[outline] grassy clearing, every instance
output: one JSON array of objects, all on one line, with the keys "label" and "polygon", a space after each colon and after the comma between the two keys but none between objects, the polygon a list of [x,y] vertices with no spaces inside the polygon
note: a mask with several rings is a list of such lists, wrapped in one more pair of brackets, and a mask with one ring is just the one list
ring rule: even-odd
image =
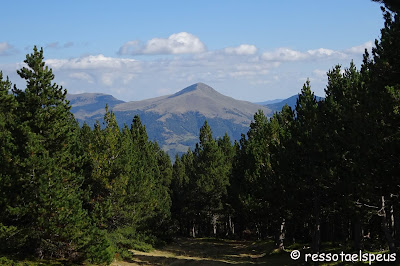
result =
[{"label": "grassy clearing", "polygon": [[[132,250],[133,255],[131,261],[119,261],[112,264],[114,266],[151,265],[159,266],[166,265],[190,265],[194,266],[205,265],[270,265],[274,266],[295,265],[313,265],[313,263],[304,261],[305,254],[312,252],[310,248],[301,244],[290,245],[287,250],[281,252],[275,249],[274,241],[256,241],[234,240],[225,240],[209,238],[201,238],[197,239],[185,238],[179,238],[163,248],[154,250],[148,253],[135,250]],[[349,254],[356,253],[348,246],[329,243],[324,243],[322,252],[326,252],[339,254],[341,252]],[[293,250],[298,250],[302,253],[300,257],[297,261],[290,259],[290,252]],[[320,263],[319,265],[349,265],[349,262],[339,262]],[[357,262],[350,265],[368,265],[368,262]],[[387,265],[387,263],[374,263],[374,265]],[[377,253],[383,253],[382,251]]]},{"label": "grassy clearing", "polygon": [[[191,266],[210,265],[270,265],[274,266],[295,265],[314,265],[311,263],[304,263],[304,257],[305,253],[311,253],[310,248],[300,244],[296,244],[288,247],[286,251],[280,252],[276,250],[273,241],[226,240],[210,238],[200,238],[196,239],[188,238],[178,238],[168,245],[162,248],[153,250],[150,252],[144,252],[136,250],[131,250],[132,254],[132,258],[127,261],[116,260],[110,265],[119,266],[152,265],[156,266],[169,265],[187,265]],[[35,260],[29,260],[21,261],[8,259],[4,257],[0,258],[0,265],[22,265],[26,266],[41,265],[75,265],[61,260],[57,261]],[[342,251],[346,253],[353,253],[349,247],[345,245],[340,246],[329,243],[323,243],[323,252],[337,253],[338,254]],[[290,252],[295,249],[301,251],[301,256],[299,260],[295,261],[290,258]],[[349,263],[343,262],[333,262],[329,263],[320,263],[320,265],[349,265]],[[357,262],[350,265],[368,265],[368,263]],[[387,265],[387,263],[374,263],[374,265]],[[375,254],[384,252],[370,252]],[[88,263],[83,265],[89,266]]]},{"label": "grassy clearing", "polygon": [[251,241],[223,240],[206,238],[198,239],[192,239],[180,238],[162,249],[158,249],[148,253],[132,250],[133,256],[129,262],[114,262],[113,266],[122,265],[192,265],[230,265],[234,264],[243,265],[299,265],[295,261],[291,260],[288,252],[275,252],[273,241]]}]

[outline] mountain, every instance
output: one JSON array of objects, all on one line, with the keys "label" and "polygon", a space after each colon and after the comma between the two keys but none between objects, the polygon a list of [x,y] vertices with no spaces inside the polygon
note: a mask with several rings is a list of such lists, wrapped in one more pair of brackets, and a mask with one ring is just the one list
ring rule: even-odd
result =
[{"label": "mountain", "polygon": [[79,120],[85,120],[85,119],[100,113],[100,114],[104,114],[104,110],[106,103],[112,109],[116,105],[125,102],[120,100],[119,100],[110,95],[98,93],[85,93],[81,94],[67,94],[67,100],[69,100],[72,107],[71,110],[75,117]]},{"label": "mountain", "polygon": [[[281,111],[283,106],[287,104],[293,109],[295,108],[296,102],[298,98],[298,95],[294,95],[290,97],[279,102],[272,103],[268,104],[262,104],[265,106],[269,109],[273,111],[273,112],[277,112]],[[316,100],[319,101],[323,100],[325,98],[317,96],[316,95]]]},{"label": "mountain", "polygon": [[275,99],[273,100],[269,100],[262,102],[255,102],[255,104],[264,105],[272,104],[277,103],[278,103],[284,100],[285,99]]},{"label": "mountain", "polygon": [[174,94],[139,101],[123,102],[116,99],[110,95],[94,94],[86,94],[72,95],[68,96],[72,105],[72,111],[76,116],[80,122],[86,121],[89,125],[93,125],[97,119],[102,121],[104,113],[104,107],[106,102],[113,111],[120,126],[124,124],[130,125],[134,116],[138,113],[142,122],[146,127],[150,140],[156,140],[164,150],[168,151],[173,156],[177,153],[186,152],[189,147],[193,149],[198,140],[199,129],[203,124],[206,119],[213,130],[214,137],[223,136],[226,132],[231,137],[232,141],[240,139],[241,134],[247,132],[251,121],[254,115],[259,109],[263,110],[266,115],[271,115],[272,111],[267,107],[244,101],[237,100],[221,94],[209,86],[203,83],[196,83]]}]

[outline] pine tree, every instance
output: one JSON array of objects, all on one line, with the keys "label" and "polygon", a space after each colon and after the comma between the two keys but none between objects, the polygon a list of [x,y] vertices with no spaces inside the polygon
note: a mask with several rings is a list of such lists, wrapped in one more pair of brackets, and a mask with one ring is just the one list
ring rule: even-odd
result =
[{"label": "pine tree", "polygon": [[235,154],[235,149],[231,142],[230,138],[226,132],[222,138],[218,138],[217,143],[218,141],[218,146],[222,153],[224,158],[224,162],[227,174],[229,181],[229,185],[227,188],[227,192],[222,199],[223,208],[221,220],[224,219],[224,223],[222,225],[226,236],[235,234],[233,217],[234,215],[234,210],[231,199],[229,195],[231,182],[230,182],[233,172],[233,162]]},{"label": "pine tree", "polygon": [[171,198],[172,202],[171,211],[172,218],[175,223],[175,229],[179,235],[184,236],[188,233],[188,229],[186,223],[187,218],[184,211],[186,201],[185,192],[189,181],[185,171],[185,166],[183,162],[180,157],[176,153],[175,161],[173,165],[172,179],[171,184]]},{"label": "pine tree", "polygon": [[[296,168],[292,170],[297,172],[297,178],[296,183],[300,189],[296,192],[299,199],[302,199],[299,208],[305,210],[312,210],[308,217],[312,217],[311,221],[312,226],[311,233],[313,252],[318,254],[321,240],[321,215],[323,207],[322,204],[325,193],[326,187],[323,170],[323,154],[321,151],[321,140],[318,138],[321,136],[320,121],[318,114],[318,104],[314,95],[311,89],[309,80],[306,81],[298,97],[296,104],[296,115],[295,122],[294,137],[297,143],[295,150],[296,154],[295,158],[296,162]],[[298,219],[302,215],[298,213]],[[302,218],[307,219],[307,216]]]},{"label": "pine tree", "polygon": [[254,120],[250,123],[250,128],[247,134],[247,141],[243,141],[241,149],[243,150],[245,158],[244,157],[245,166],[243,176],[243,189],[240,196],[244,209],[247,209],[248,222],[251,222],[251,228],[257,232],[257,237],[260,238],[266,234],[267,222],[272,216],[268,214],[271,210],[270,201],[265,198],[270,192],[270,187],[268,187],[268,183],[271,169],[270,152],[269,146],[272,134],[268,118],[264,114],[261,110],[254,115]]},{"label": "pine tree", "polygon": [[[324,146],[326,157],[326,168],[330,169],[329,180],[330,178],[330,186],[338,193],[335,195],[346,195],[346,197],[337,196],[332,198],[332,206],[338,206],[330,211],[334,213],[340,213],[342,217],[351,220],[354,233],[354,247],[357,251],[362,248],[361,237],[363,220],[367,218],[367,213],[354,202],[368,202],[367,195],[371,193],[368,186],[370,182],[369,174],[365,171],[367,164],[365,159],[367,148],[370,144],[374,134],[370,129],[362,110],[366,104],[365,97],[368,93],[365,88],[362,75],[356,70],[355,66],[352,62],[349,68],[344,70],[342,75],[341,66],[336,66],[333,70],[328,72],[328,84],[325,91],[327,96],[322,111],[324,117],[323,126],[325,134],[324,139]],[[339,239],[346,237],[342,235]]]},{"label": "pine tree", "polygon": [[19,162],[17,166],[15,178],[19,183],[21,189],[13,191],[18,195],[15,203],[10,209],[16,219],[15,223],[25,228],[27,252],[34,252],[40,257],[62,257],[70,259],[78,259],[91,255],[93,260],[106,261],[110,259],[110,253],[103,257],[96,257],[99,255],[86,253],[90,245],[96,246],[101,245],[107,249],[107,244],[101,240],[93,240],[91,235],[93,228],[82,206],[80,187],[84,179],[75,172],[78,165],[77,159],[74,155],[74,137],[77,128],[66,97],[66,90],[53,83],[54,76],[49,68],[44,63],[43,50],[39,50],[35,47],[33,53],[27,56],[25,62],[27,66],[16,72],[28,82],[25,90],[14,89],[18,106],[17,115],[20,123],[18,131],[18,146]]},{"label": "pine tree", "polygon": [[211,129],[206,120],[200,130],[199,143],[196,144],[194,166],[195,171],[190,180],[192,190],[194,194],[193,204],[199,219],[202,233],[207,235],[210,234],[217,235],[217,221],[221,213],[223,205],[223,199],[227,193],[227,188],[229,185],[229,170],[226,166],[223,152],[219,148],[216,140],[213,138]]},{"label": "pine tree", "polygon": [[[396,198],[400,193],[398,188],[399,184],[397,176],[400,169],[398,163],[399,159],[399,154],[397,151],[400,147],[399,129],[400,125],[399,121],[400,99],[400,80],[399,76],[400,66],[399,62],[400,56],[399,52],[400,40],[400,18],[398,5],[391,1],[383,1],[391,11],[382,8],[385,22],[384,28],[381,31],[381,39],[375,41],[375,46],[372,50],[372,59],[367,52],[364,57],[364,62],[361,71],[366,78],[367,93],[364,97],[367,103],[362,111],[370,133],[369,138],[369,142],[365,153],[367,158],[366,169],[370,174],[371,185],[375,190],[375,197],[370,199],[375,207],[379,206],[377,214],[381,220],[381,228],[385,236],[388,245],[391,252],[395,252],[395,244],[400,245],[400,234],[395,232],[400,232],[400,223],[398,223],[400,215],[398,201]],[[397,243],[392,239],[394,234]],[[392,212],[393,215],[388,215]]]},{"label": "pine tree", "polygon": [[0,71],[0,242],[2,243],[0,246],[0,252],[8,253],[7,252],[18,248],[21,229],[14,222],[12,212],[10,213],[9,206],[12,206],[16,199],[16,194],[12,192],[17,189],[17,185],[13,177],[15,173],[15,167],[18,162],[18,159],[16,155],[16,143],[15,134],[17,125],[18,125],[15,114],[17,103],[14,96],[11,93],[11,83],[7,76],[6,80],[3,80],[3,75]]},{"label": "pine tree", "polygon": [[85,180],[84,186],[88,189],[90,195],[89,208],[89,212],[95,224],[100,228],[116,228],[118,223],[117,218],[118,214],[114,213],[113,206],[118,207],[116,203],[121,196],[126,177],[123,175],[121,166],[119,162],[122,151],[120,144],[120,131],[116,121],[114,113],[108,110],[108,106],[106,106],[106,112],[104,116],[104,128],[102,129],[99,122],[95,124],[93,132],[91,134],[92,138],[87,148],[87,154],[91,171]]}]

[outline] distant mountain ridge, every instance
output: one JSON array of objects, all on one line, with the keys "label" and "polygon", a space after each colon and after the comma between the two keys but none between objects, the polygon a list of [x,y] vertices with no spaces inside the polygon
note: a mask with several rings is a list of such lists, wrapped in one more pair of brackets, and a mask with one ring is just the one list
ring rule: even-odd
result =
[{"label": "distant mountain ridge", "polygon": [[85,93],[81,94],[67,94],[67,99],[69,100],[72,107],[71,110],[75,117],[79,120],[84,120],[88,117],[90,117],[99,113],[103,113],[106,103],[111,108],[118,104],[124,103],[124,101],[116,99],[111,95],[104,94],[100,93]]},{"label": "distant mountain ridge", "polygon": [[81,122],[86,121],[91,127],[97,120],[102,121],[105,112],[104,107],[107,103],[110,109],[114,112],[119,126],[125,124],[130,125],[134,116],[138,114],[146,128],[150,140],[156,140],[164,150],[169,152],[173,156],[177,153],[186,152],[189,147],[193,148],[198,140],[199,129],[206,119],[213,130],[214,137],[223,136],[226,131],[232,140],[238,140],[242,134],[246,133],[255,113],[260,109],[267,115],[271,115],[272,111],[268,107],[255,104],[250,102],[237,100],[219,93],[211,87],[203,83],[196,83],[174,94],[139,101],[123,102],[110,95],[98,94],[89,94],[67,95],[67,99],[71,101],[72,111],[77,119]]},{"label": "distant mountain ridge", "polygon": [[[298,98],[298,95],[293,95],[293,96],[275,103],[263,104],[265,106],[274,112],[278,112],[281,111],[283,106],[287,104],[289,106],[293,109],[294,109]],[[323,100],[325,98],[318,96],[316,96],[316,100],[319,101]]]},{"label": "distant mountain ridge", "polygon": [[255,104],[264,105],[272,104],[281,102],[282,101],[286,99],[275,99],[273,100],[269,100],[262,102],[255,102]]}]

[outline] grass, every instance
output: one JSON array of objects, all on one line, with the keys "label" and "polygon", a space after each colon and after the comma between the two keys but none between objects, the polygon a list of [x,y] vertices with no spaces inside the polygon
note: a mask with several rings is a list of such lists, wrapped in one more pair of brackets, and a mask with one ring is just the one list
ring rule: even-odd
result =
[{"label": "grass", "polygon": [[[276,249],[273,241],[225,240],[227,239],[203,238],[178,238],[164,247],[147,252],[136,250],[130,250],[129,259],[115,261],[110,265],[117,266],[152,265],[156,266],[169,265],[187,265],[191,266],[210,265],[270,265],[274,266],[295,265],[314,265],[311,263],[304,263],[304,257],[306,253],[312,253],[311,249],[307,245],[301,244],[295,244],[287,247],[287,250],[283,251]],[[68,265],[73,265],[61,260],[57,261],[35,260],[28,260],[22,261],[14,260],[0,256],[0,265]],[[326,242],[322,244],[322,252],[339,254],[342,251],[347,254],[356,252],[352,251],[350,246],[344,244],[330,243]],[[299,260],[295,261],[290,258],[290,252],[293,250],[298,250],[302,253]],[[349,262],[340,262],[320,263],[320,265],[349,265]],[[350,265],[368,265],[368,263],[357,262]],[[385,265],[388,263],[374,263],[374,265]],[[379,252],[369,252],[376,254],[385,252],[384,250]],[[118,259],[122,259],[121,253]]]},{"label": "grass", "polygon": [[[276,249],[273,241],[226,240],[211,238],[178,238],[168,245],[162,248],[154,250],[148,253],[135,250],[131,250],[133,255],[130,261],[119,261],[112,264],[114,266],[153,265],[157,266],[168,265],[190,265],[195,266],[206,265],[270,265],[274,266],[293,265],[313,265],[313,262],[304,262],[305,254],[312,252],[309,246],[301,244],[297,244],[289,246],[283,251]],[[350,246],[325,242],[322,246],[323,250],[320,252],[341,254],[342,251],[347,254],[358,253],[352,251]],[[290,258],[290,252],[298,249],[301,253],[300,259],[295,261]],[[339,262],[320,263],[319,265],[349,265],[349,262]],[[357,262],[350,265],[368,265],[368,262]],[[388,263],[372,263],[375,265],[383,265]],[[383,251],[372,253],[385,253]]]},{"label": "grass", "polygon": [[157,266],[166,265],[257,265],[299,265],[295,261],[291,260],[288,252],[276,252],[273,241],[254,241],[224,240],[209,238],[200,238],[196,239],[180,238],[163,248],[146,253],[132,249],[133,254],[132,259],[128,262],[115,262],[111,265],[153,265]]}]

